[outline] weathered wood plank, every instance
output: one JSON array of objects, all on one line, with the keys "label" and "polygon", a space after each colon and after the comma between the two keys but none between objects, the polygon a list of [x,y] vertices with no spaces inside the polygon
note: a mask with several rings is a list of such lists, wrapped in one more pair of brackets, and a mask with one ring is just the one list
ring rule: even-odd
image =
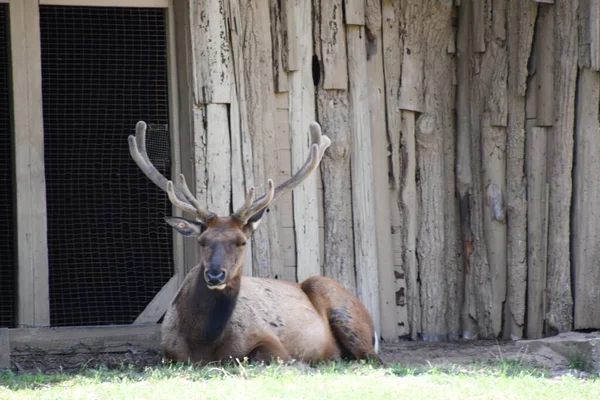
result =
[{"label": "weathered wood plank", "polygon": [[206,168],[207,162],[207,140],[206,123],[206,106],[194,106],[193,111],[193,150],[194,166],[195,188],[195,194],[200,204],[208,205],[208,190],[207,186],[208,178]]},{"label": "weathered wood plank", "polygon": [[348,95],[347,91],[327,90],[319,88],[317,96],[317,108],[323,132],[333,141],[325,153],[321,162],[321,174],[323,182],[324,207],[324,225],[325,243],[323,264],[324,268],[324,274],[336,280],[352,293],[356,295],[356,286],[352,221],[352,203],[350,162],[349,113]]},{"label": "weathered wood plank", "polygon": [[346,33],[348,52],[348,63],[350,86],[350,128],[352,141],[351,154],[352,196],[354,234],[357,280],[357,292],[359,297],[373,317],[376,328],[380,332],[379,293],[378,268],[376,236],[376,228],[373,216],[375,214],[373,178],[372,142],[368,91],[366,46],[364,27],[349,24],[346,28]]},{"label": "weathered wood plank", "polygon": [[[507,22],[508,32],[507,42],[508,60],[508,117],[506,167],[506,199],[508,224],[507,229],[507,306],[505,310],[504,337],[515,340],[523,338],[525,323],[527,276],[527,189],[525,175],[525,160],[526,82],[528,75],[528,60],[531,54],[533,36],[538,6],[534,3],[523,4],[518,0],[510,0],[508,6],[508,18]],[[530,89],[530,93],[536,92]]]},{"label": "weathered wood plank", "polygon": [[97,326],[83,327],[37,328],[29,328],[9,329],[9,335],[11,354],[16,355],[28,354],[34,351],[42,351],[47,354],[99,353],[112,352],[127,352],[133,349],[160,349],[161,334],[160,329],[160,324],[142,325]]},{"label": "weathered wood plank", "polygon": [[10,360],[10,353],[9,328],[0,328],[0,369],[10,369],[11,365]]},{"label": "weathered wood plank", "polygon": [[429,341],[438,341],[447,337],[446,311],[447,287],[444,277],[445,224],[444,213],[445,196],[443,183],[444,175],[443,170],[444,166],[442,130],[436,117],[428,114],[422,114],[416,122],[417,165],[420,182],[418,193],[419,201],[419,226],[417,238],[417,254],[419,265],[419,279],[421,283],[421,296],[422,339]]},{"label": "weathered wood plank", "polygon": [[[308,28],[298,32],[299,56],[299,70],[290,74],[289,111],[292,169],[293,173],[302,167],[309,154],[308,127],[309,123],[314,120],[316,115],[314,86],[312,82],[312,60],[313,52],[312,29],[308,29],[312,24],[312,3],[308,1],[296,3],[294,18],[296,25]],[[320,275],[319,241],[318,226],[317,177],[315,173],[292,192],[294,209],[294,221],[296,236],[297,268],[297,276],[299,282],[311,276]]]},{"label": "weathered wood plank", "polygon": [[471,24],[472,28],[472,50],[477,53],[481,53],[486,51],[485,33],[486,23],[486,0],[472,0],[472,20]]},{"label": "weathered wood plank", "polygon": [[297,71],[300,67],[299,47],[297,22],[295,16],[297,11],[296,7],[302,4],[302,0],[281,0],[281,5],[280,12],[282,28],[284,30],[282,36],[282,45],[283,49],[282,56],[283,67],[285,71]]},{"label": "weathered wood plank", "polygon": [[462,254],[464,259],[463,266],[463,285],[461,319],[462,336],[466,338],[474,338],[478,333],[478,327],[477,323],[474,275],[471,265],[475,239],[472,227],[471,218],[474,214],[471,207],[474,190],[472,165],[473,149],[477,148],[471,143],[472,138],[471,117],[472,81],[471,44],[471,31],[469,23],[465,22],[471,20],[471,2],[466,2],[459,7],[458,14],[457,47],[457,117],[456,162],[456,185],[458,196],[461,227]]},{"label": "weathered wood plank", "polygon": [[388,141],[389,139],[391,174],[390,204],[392,213],[391,226],[393,249],[395,254],[394,267],[394,277],[396,297],[396,319],[398,336],[406,336],[409,332],[408,311],[406,305],[406,283],[403,265],[404,243],[402,213],[401,207],[402,155],[400,143],[402,122],[401,113],[398,107],[398,97],[401,74],[403,41],[400,35],[400,3],[390,0],[383,0],[382,5],[382,36],[385,90],[387,131]]},{"label": "weathered wood plank", "polygon": [[288,92],[288,78],[283,63],[283,57],[282,53],[284,52],[283,40],[283,36],[285,34],[285,28],[282,24],[280,5],[280,0],[270,0],[271,24],[272,55],[273,63],[274,86],[277,93]]},{"label": "weathered wood plank", "polygon": [[[600,71],[600,0],[589,0],[589,25],[590,67],[595,71]],[[580,13],[580,18],[584,14]]]},{"label": "weathered wood plank", "polygon": [[206,107],[206,163],[205,167],[207,176],[207,208],[221,216],[227,216],[233,211],[231,208],[231,142],[229,129],[228,104],[208,104]]},{"label": "weathered wood plank", "polygon": [[342,0],[335,0],[333,1],[321,1],[320,14],[320,31],[321,45],[321,57],[323,64],[323,89],[336,89],[347,90],[348,84],[346,47],[345,31],[342,8]]},{"label": "weathered wood plank", "polygon": [[417,235],[419,228],[418,216],[419,212],[417,195],[416,174],[417,170],[415,112],[405,111],[402,115],[402,147],[404,152],[403,157],[405,164],[401,196],[404,224],[403,235],[405,239],[404,246],[404,259],[403,263],[407,288],[406,297],[410,330],[410,334],[413,339],[417,338],[421,331],[421,321],[420,290],[418,278],[419,274],[419,266],[417,260]]},{"label": "weathered wood plank", "polygon": [[554,64],[555,60],[554,47],[554,6],[540,6],[537,25],[536,46],[535,44],[536,54],[536,125],[539,126],[552,126],[554,122]]},{"label": "weathered wood plank", "polygon": [[[276,151],[277,143],[273,127],[274,97],[274,90],[272,72],[272,56],[268,0],[262,0],[258,2],[242,2],[231,0],[230,6],[234,21],[235,32],[232,32],[237,85],[239,89],[240,117],[242,136],[242,152],[244,156],[243,162],[247,187],[254,184],[258,193],[263,193],[268,178],[277,179],[277,160],[278,156]],[[273,204],[264,217],[260,228],[254,232],[252,240],[253,256],[252,260],[253,276],[266,277],[274,277],[273,268],[282,268],[277,222],[277,204]]]},{"label": "weathered wood plank", "polygon": [[[447,293],[445,303],[434,303],[443,310],[428,309],[433,315],[426,317],[423,309],[423,322],[426,318],[437,319],[436,315],[443,315],[443,322],[436,322],[438,330],[444,327],[444,331],[428,332],[430,340],[439,340],[458,337],[460,329],[460,298],[458,294],[462,291],[462,276],[460,254],[460,235],[455,183],[455,156],[456,152],[455,131],[455,96],[456,88],[453,81],[456,69],[455,58],[448,53],[448,38],[453,36],[453,9],[450,1],[430,1],[422,3],[423,10],[424,76],[424,103],[426,112],[434,121],[434,130],[432,134],[441,137],[439,153],[442,161],[441,195],[440,199],[443,209],[442,213],[443,223],[431,219],[431,229],[442,226],[444,248],[442,264],[444,269],[431,269],[431,279],[435,279],[440,286],[441,293]],[[423,205],[423,211],[430,205]],[[421,230],[430,228],[424,225]],[[435,273],[439,274],[434,278]]]},{"label": "weathered wood plank", "polygon": [[548,208],[547,199],[548,192],[547,175],[547,148],[548,128],[531,126],[527,130],[527,146],[526,150],[527,164],[527,193],[528,211],[527,218],[528,228],[527,232],[528,252],[527,297],[527,313],[526,330],[528,339],[543,337],[546,306],[545,301],[545,292],[547,273],[546,263],[547,259],[547,212]]},{"label": "weathered wood plank", "polygon": [[399,105],[400,109],[409,111],[424,112],[424,90],[423,85],[424,75],[423,64],[424,60],[423,15],[423,7],[420,0],[410,0],[405,3],[401,9],[401,23],[404,33],[404,42],[402,58],[401,77],[401,84],[399,94]]},{"label": "weathered wood plank", "polygon": [[344,0],[345,20],[346,25],[365,25],[365,0]]},{"label": "weathered wood plank", "polygon": [[[317,114],[323,131],[331,140],[331,145],[325,153],[321,162],[321,174],[323,185],[323,223],[324,227],[323,274],[336,280],[356,296],[356,282],[352,225],[352,205],[350,161],[349,112],[348,92],[344,90],[326,90],[326,78],[317,89]],[[317,56],[322,59],[326,77],[328,67],[325,62],[330,46],[343,47],[343,56],[346,61],[345,29],[343,22],[341,3],[316,1],[312,2],[315,8],[313,36],[322,38],[321,46],[316,47]],[[347,88],[347,64],[344,60],[345,80],[345,88]],[[327,23],[328,19],[333,21],[331,30]],[[343,43],[339,43],[339,36],[343,34]],[[332,9],[331,5],[337,5],[338,9]],[[331,36],[336,28],[336,37]]]},{"label": "weathered wood plank", "polygon": [[167,310],[176,294],[178,290],[181,279],[176,273],[161,289],[145,308],[138,316],[133,323],[135,325],[151,323],[157,323]]},{"label": "weathered wood plank", "polygon": [[[389,193],[390,187],[388,173],[388,144],[386,126],[386,107],[382,41],[381,10],[379,1],[367,0],[366,20],[367,38],[367,48],[372,50],[367,52],[367,67],[371,132],[372,137],[373,177],[373,186],[375,193]],[[390,224],[391,212],[389,195],[374,196],[377,251],[379,274],[379,303],[381,327],[380,336],[387,341],[393,341],[398,339],[395,299],[394,268]]]},{"label": "weathered wood plank", "polygon": [[[193,88],[184,82],[193,82],[192,48],[189,10],[190,2],[185,2],[180,6],[174,7],[170,15],[173,19],[169,21],[170,27],[173,31],[172,40],[177,59],[177,67],[172,69],[177,72],[178,87],[176,89],[178,96],[177,104],[170,104],[172,111],[177,113],[177,126],[171,127],[178,137],[178,142],[173,145],[179,147],[179,172],[177,166],[173,166],[172,173],[182,173],[186,177],[188,184],[192,186],[195,182],[194,133],[194,125],[196,121],[193,114],[194,107]],[[193,241],[187,240],[175,230],[173,230],[174,244],[174,251],[183,246],[182,260],[175,263],[175,268],[179,278],[178,286],[182,284],[185,277],[191,268],[195,266],[199,259],[199,246]],[[172,206],[174,216],[184,216],[184,212]],[[190,189],[195,193],[195,188]]]},{"label": "weathered wood plank", "polygon": [[574,329],[586,329],[600,327],[600,287],[598,283],[600,279],[600,258],[597,252],[593,250],[600,246],[600,234],[597,229],[600,224],[600,184],[597,178],[600,167],[600,73],[582,67],[579,72],[579,79],[577,93],[577,116],[575,136],[575,151],[576,157],[574,171],[572,236],[572,242],[574,313]]},{"label": "weathered wood plank", "polygon": [[44,326],[50,324],[49,303],[47,229],[44,157],[44,138],[42,108],[41,56],[39,39],[40,31],[37,23],[30,23],[39,19],[38,0],[11,2],[9,9],[11,23],[10,28],[12,65],[20,66],[12,70],[13,113],[12,118],[14,134],[16,236],[18,268],[17,293],[17,325],[22,326]]},{"label": "weathered wood plank", "polygon": [[555,121],[549,136],[549,163],[548,167],[549,179],[548,253],[547,306],[545,335],[572,330],[573,306],[571,287],[570,232],[571,214],[573,149],[574,145],[575,100],[578,46],[577,2],[560,1],[554,5],[554,63],[555,67],[554,80],[554,98]]},{"label": "weathered wood plank", "polygon": [[222,103],[229,103],[231,92],[231,75],[228,70],[231,66],[231,52],[227,33],[225,0],[206,1],[200,0],[192,0],[190,6],[192,52],[194,63],[194,98],[197,104]]},{"label": "weathered wood plank", "polygon": [[503,317],[503,306],[506,299],[507,253],[507,243],[506,212],[504,202],[506,174],[506,144],[507,140],[506,131],[503,127],[493,127],[490,113],[484,112],[482,126],[482,154],[484,202],[483,227],[484,225],[488,261],[490,266],[491,292],[486,295],[491,297],[489,312],[493,331],[496,336],[501,333]]}]

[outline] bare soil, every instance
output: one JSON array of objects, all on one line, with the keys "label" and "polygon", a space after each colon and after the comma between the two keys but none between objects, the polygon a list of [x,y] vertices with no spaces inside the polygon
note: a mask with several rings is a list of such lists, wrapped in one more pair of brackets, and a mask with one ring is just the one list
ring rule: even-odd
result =
[{"label": "bare soil", "polygon": [[[516,347],[514,342],[502,342],[480,340],[460,341],[442,343],[417,341],[403,341],[396,343],[381,343],[380,354],[385,363],[397,363],[407,366],[426,366],[430,364],[435,366],[452,365],[465,365],[476,361],[487,362],[495,362],[514,359],[523,360],[542,366],[550,367],[552,369],[561,368],[561,365],[555,365],[530,354],[524,354],[523,350]],[[26,355],[16,355],[11,358],[12,370],[26,372],[36,371],[47,372],[75,372],[84,368],[92,368],[105,367],[111,369],[121,368],[129,366],[142,371],[146,367],[158,366],[163,363],[162,352],[158,350],[152,351],[138,351],[133,350],[126,353],[80,353],[53,355],[41,353],[33,353]]]}]

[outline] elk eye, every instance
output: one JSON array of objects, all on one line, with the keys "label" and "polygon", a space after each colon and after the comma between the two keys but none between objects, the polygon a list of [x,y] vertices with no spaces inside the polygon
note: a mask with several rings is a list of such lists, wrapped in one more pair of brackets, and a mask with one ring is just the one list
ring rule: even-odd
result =
[{"label": "elk eye", "polygon": [[245,241],[243,242],[238,242],[237,245],[239,247],[245,246],[247,242]]}]

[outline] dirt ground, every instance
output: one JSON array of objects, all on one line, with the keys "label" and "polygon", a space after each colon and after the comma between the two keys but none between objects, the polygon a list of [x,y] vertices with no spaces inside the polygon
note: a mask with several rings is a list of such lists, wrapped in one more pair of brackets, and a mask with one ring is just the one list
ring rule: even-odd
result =
[{"label": "dirt ground", "polygon": [[[396,343],[382,343],[380,353],[384,362],[418,366],[431,364],[436,366],[453,364],[458,365],[481,361],[497,362],[503,360],[516,359],[528,361],[554,368],[560,368],[560,365],[546,365],[548,360],[541,360],[526,354],[515,346],[514,342],[501,342],[477,340],[470,341],[460,341],[445,343],[438,343],[418,341],[404,341]],[[158,351],[137,351],[133,350],[126,353],[99,353],[95,354],[83,353],[52,355],[41,353],[34,353],[27,355],[18,355],[11,358],[12,370],[22,372],[37,371],[50,372],[63,371],[67,372],[80,370],[82,367],[93,368],[104,366],[110,369],[123,367],[129,365],[141,370],[146,367],[160,365],[162,361],[162,353]]]}]

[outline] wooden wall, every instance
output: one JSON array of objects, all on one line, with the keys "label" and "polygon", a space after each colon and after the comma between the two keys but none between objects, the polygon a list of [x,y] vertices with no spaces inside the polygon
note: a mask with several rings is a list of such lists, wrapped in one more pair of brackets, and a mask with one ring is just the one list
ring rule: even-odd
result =
[{"label": "wooden wall", "polygon": [[268,177],[280,182],[298,169],[308,155],[308,124],[316,119],[333,142],[324,157],[319,173],[272,206],[253,239],[247,274],[298,281],[319,273],[334,277],[359,296],[369,309],[384,340],[406,336],[436,341],[452,338],[537,337],[577,328],[600,328],[600,235],[596,234],[600,193],[600,7],[597,0],[311,0],[179,0],[189,35],[185,40],[190,86],[188,127],[193,138],[193,170],[198,196],[213,210],[226,214],[243,202],[246,189],[253,184],[263,191]]}]

